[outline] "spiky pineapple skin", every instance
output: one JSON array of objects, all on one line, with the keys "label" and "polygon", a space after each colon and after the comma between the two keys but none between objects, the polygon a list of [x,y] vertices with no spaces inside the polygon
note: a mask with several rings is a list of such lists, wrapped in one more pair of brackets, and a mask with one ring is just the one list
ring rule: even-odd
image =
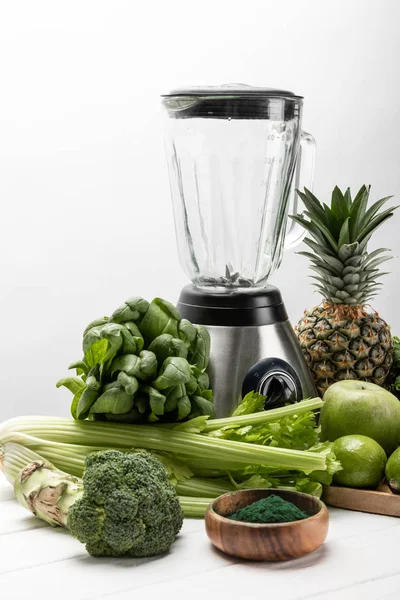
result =
[{"label": "spiky pineapple skin", "polygon": [[393,345],[390,329],[386,322],[375,312],[370,313],[363,310],[361,316],[354,318],[338,314],[337,307],[327,304],[305,311],[303,317],[296,326],[295,330],[302,350],[314,379],[318,392],[322,396],[327,388],[333,383],[346,379],[355,379],[369,381],[382,386],[389,373],[393,358]]}]

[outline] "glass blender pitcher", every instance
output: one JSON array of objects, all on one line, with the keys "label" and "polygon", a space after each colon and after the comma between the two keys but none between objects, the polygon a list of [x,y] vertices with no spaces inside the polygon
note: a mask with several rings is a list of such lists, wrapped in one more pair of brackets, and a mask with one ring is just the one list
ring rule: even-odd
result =
[{"label": "glass blender pitcher", "polygon": [[[295,244],[301,239],[304,230],[293,222],[288,223],[288,211],[296,212],[297,196],[292,188],[292,180],[298,188],[300,177],[302,186],[311,187],[314,161],[314,139],[300,130],[303,99],[289,92],[245,86],[223,86],[219,88],[206,88],[176,91],[163,98],[165,113],[166,145],[180,261],[189,279],[198,287],[223,291],[234,288],[262,288],[280,265],[284,248]],[[301,150],[295,178],[294,174],[300,146]]]},{"label": "glass blender pitcher", "polygon": [[217,415],[229,414],[245,392],[254,389],[266,394],[268,407],[281,405],[315,393],[309,372],[288,319],[279,290],[267,282],[280,266],[284,248],[295,245],[302,239],[304,230],[287,216],[299,211],[296,188],[312,186],[315,146],[312,136],[301,131],[303,98],[287,91],[241,85],[225,85],[220,87],[207,87],[175,90],[163,97],[166,148],[180,262],[192,284],[182,290],[178,306],[182,316],[209,329],[211,339],[210,376],[215,395]]}]

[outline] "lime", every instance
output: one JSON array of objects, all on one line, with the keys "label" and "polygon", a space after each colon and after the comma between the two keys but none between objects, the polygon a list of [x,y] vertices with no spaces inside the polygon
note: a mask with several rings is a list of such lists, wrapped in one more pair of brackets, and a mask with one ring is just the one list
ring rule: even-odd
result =
[{"label": "lime", "polygon": [[333,478],[334,483],[348,487],[361,488],[376,488],[382,480],[384,475],[387,458],[383,449],[377,442],[370,438],[362,435],[349,435],[338,438],[333,444],[333,450],[343,469],[336,473]]},{"label": "lime", "polygon": [[400,441],[400,402],[393,394],[379,386],[368,382],[352,380],[344,380],[331,385],[324,394],[324,404],[321,410],[320,422],[321,426],[321,440],[333,441],[342,436],[352,434],[359,434],[370,437],[379,443],[388,455],[396,448]]},{"label": "lime", "polygon": [[385,475],[388,483],[393,492],[400,493],[400,447],[398,447],[389,458],[386,465]]}]

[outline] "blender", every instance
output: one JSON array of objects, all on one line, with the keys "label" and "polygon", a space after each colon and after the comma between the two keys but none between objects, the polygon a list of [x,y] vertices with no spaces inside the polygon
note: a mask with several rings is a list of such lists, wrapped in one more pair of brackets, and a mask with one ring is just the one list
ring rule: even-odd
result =
[{"label": "blender", "polygon": [[301,210],[295,188],[312,186],[315,146],[312,136],[301,131],[303,98],[289,91],[231,84],[218,87],[209,86],[174,90],[162,97],[165,131],[165,140],[179,259],[190,282],[181,292],[177,307],[182,317],[207,327],[211,338],[210,362],[208,370],[218,416],[229,416],[247,392],[254,390],[267,396],[265,408],[274,408],[316,395],[312,378],[287,315],[280,291],[268,282],[281,263],[284,248],[298,244],[305,231],[287,216]]}]

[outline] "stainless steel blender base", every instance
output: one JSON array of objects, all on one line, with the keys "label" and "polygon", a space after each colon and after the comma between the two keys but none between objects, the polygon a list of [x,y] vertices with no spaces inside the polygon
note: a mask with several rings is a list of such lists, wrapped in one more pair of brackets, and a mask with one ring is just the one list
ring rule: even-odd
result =
[{"label": "stainless steel blender base", "polygon": [[214,392],[214,401],[218,418],[229,416],[241,400],[243,383],[247,374],[251,368],[262,360],[271,357],[280,359],[288,363],[295,371],[300,381],[303,398],[316,397],[316,391],[307,365],[290,322],[286,321],[262,326],[233,327],[221,326],[206,326],[210,334],[211,340],[211,352],[208,370],[212,388]]},{"label": "stainless steel blender base", "polygon": [[264,408],[272,408],[301,400],[308,397],[315,397],[316,393],[310,372],[293,329],[289,321],[280,292],[276,287],[270,285],[263,288],[245,291],[235,290],[222,293],[200,289],[189,285],[182,290],[177,307],[182,317],[207,328],[211,338],[210,360],[208,369],[217,415],[221,417],[230,416],[241,399],[247,392],[255,390],[268,397]]}]

